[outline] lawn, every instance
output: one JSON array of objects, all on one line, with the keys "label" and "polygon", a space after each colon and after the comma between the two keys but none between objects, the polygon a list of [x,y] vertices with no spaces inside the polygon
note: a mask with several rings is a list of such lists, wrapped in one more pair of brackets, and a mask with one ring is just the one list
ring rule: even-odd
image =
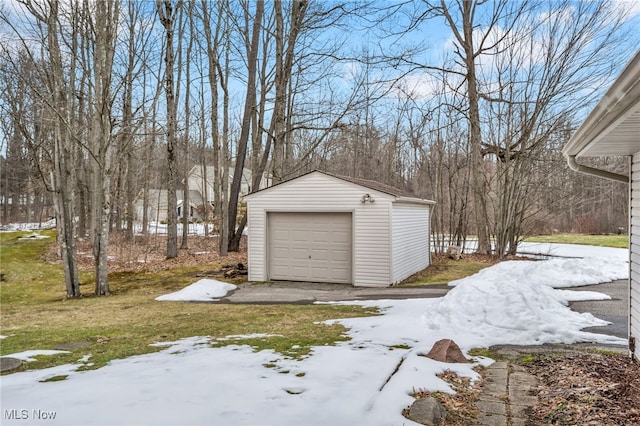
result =
[{"label": "lawn", "polygon": [[566,244],[575,244],[607,247],[622,248],[628,248],[629,241],[627,234],[619,235],[599,235],[577,234],[555,234],[551,235],[545,235],[529,237],[524,240],[528,242],[559,243]]},{"label": "lawn", "polygon": [[112,360],[155,351],[161,348],[149,346],[153,342],[165,342],[192,336],[210,336],[214,339],[230,335],[266,334],[272,336],[227,340],[220,344],[246,343],[258,349],[270,348],[289,356],[297,357],[306,355],[312,346],[319,346],[347,339],[344,327],[338,324],[330,325],[320,324],[323,320],[371,315],[377,314],[375,310],[354,306],[312,305],[237,305],[154,301],[155,297],[178,290],[201,278],[202,272],[220,269],[220,264],[204,264],[155,272],[120,272],[110,274],[110,284],[113,295],[109,297],[92,297],[94,284],[90,272],[81,273],[82,298],[71,300],[65,299],[65,288],[61,265],[43,261],[42,256],[54,239],[53,233],[45,234],[52,237],[48,240],[18,240],[23,232],[0,233],[0,263],[4,280],[0,286],[0,334],[10,337],[0,340],[0,356],[32,349],[65,349],[71,353],[40,357],[34,362],[28,363],[28,368],[44,368],[76,361],[87,354],[91,354],[92,368],[97,368]]},{"label": "lawn", "polygon": [[464,256],[461,260],[453,260],[443,254],[433,255],[431,265],[422,271],[415,274],[403,281],[402,285],[412,286],[423,285],[446,284],[451,281],[463,278],[474,274],[485,268],[490,266],[498,262],[498,260],[489,256],[482,256],[473,254]]}]

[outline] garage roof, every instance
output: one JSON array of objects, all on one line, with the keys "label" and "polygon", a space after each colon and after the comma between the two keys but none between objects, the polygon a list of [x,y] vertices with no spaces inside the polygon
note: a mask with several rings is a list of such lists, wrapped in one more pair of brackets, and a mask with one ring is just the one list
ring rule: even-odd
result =
[{"label": "garage roof", "polygon": [[563,149],[563,154],[570,156],[624,156],[633,154],[640,151],[640,51],[638,51],[616,80]]},{"label": "garage roof", "polygon": [[318,170],[314,170],[297,177],[277,184],[270,187],[261,189],[245,196],[245,199],[251,197],[264,191],[266,191],[304,176],[314,173],[319,173],[351,183],[376,191],[396,197],[397,201],[411,202],[423,204],[436,204],[436,202],[431,200],[416,197],[408,192],[381,183],[376,181],[364,179],[342,176]]}]

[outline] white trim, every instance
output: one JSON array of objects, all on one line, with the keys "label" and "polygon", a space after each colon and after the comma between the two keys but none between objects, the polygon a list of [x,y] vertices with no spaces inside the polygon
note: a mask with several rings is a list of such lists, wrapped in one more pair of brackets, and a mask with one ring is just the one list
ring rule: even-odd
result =
[{"label": "white trim", "polygon": [[640,51],[638,51],[619,76],[562,150],[563,155],[582,156],[595,141],[600,139],[610,131],[614,123],[619,123],[620,118],[628,116],[630,110],[634,110],[634,104],[640,103]]}]

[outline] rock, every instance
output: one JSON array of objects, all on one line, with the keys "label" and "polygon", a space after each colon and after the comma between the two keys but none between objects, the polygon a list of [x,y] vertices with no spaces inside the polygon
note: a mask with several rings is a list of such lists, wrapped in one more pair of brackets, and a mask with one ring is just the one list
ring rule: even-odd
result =
[{"label": "rock", "polygon": [[415,400],[408,410],[407,417],[411,420],[420,424],[432,426],[445,424],[444,423],[446,416],[446,410],[436,398],[432,397],[428,397],[424,398],[420,398]]},{"label": "rock", "polygon": [[460,246],[449,246],[447,250],[447,256],[450,258],[454,260],[458,260],[461,258],[462,250]]},{"label": "rock", "polygon": [[19,359],[10,357],[0,357],[0,372],[10,371],[19,368],[22,363],[23,362]]},{"label": "rock", "polygon": [[443,362],[450,363],[467,363],[469,362],[464,355],[457,344],[452,339],[443,339],[436,342],[430,351],[426,356],[432,359]]}]

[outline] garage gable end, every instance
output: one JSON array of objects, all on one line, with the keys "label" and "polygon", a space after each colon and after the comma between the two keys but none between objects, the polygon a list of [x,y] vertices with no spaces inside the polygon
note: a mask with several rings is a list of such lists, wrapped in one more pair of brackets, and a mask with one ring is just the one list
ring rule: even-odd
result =
[{"label": "garage gable end", "polygon": [[[388,201],[394,201],[398,195],[388,192],[382,191],[381,188],[391,188],[385,185],[364,185],[370,181],[339,176],[316,170],[287,181],[260,190],[247,195],[243,198],[247,201],[273,196],[274,192],[286,191],[286,194],[309,197],[312,193],[315,196],[327,196],[336,195],[335,191],[339,188],[344,188],[345,190],[349,187],[353,190],[358,191],[362,191],[363,196],[368,193],[373,196],[383,198]],[[299,193],[298,188],[304,188],[307,190]],[[363,201],[360,197],[359,201]]]}]

